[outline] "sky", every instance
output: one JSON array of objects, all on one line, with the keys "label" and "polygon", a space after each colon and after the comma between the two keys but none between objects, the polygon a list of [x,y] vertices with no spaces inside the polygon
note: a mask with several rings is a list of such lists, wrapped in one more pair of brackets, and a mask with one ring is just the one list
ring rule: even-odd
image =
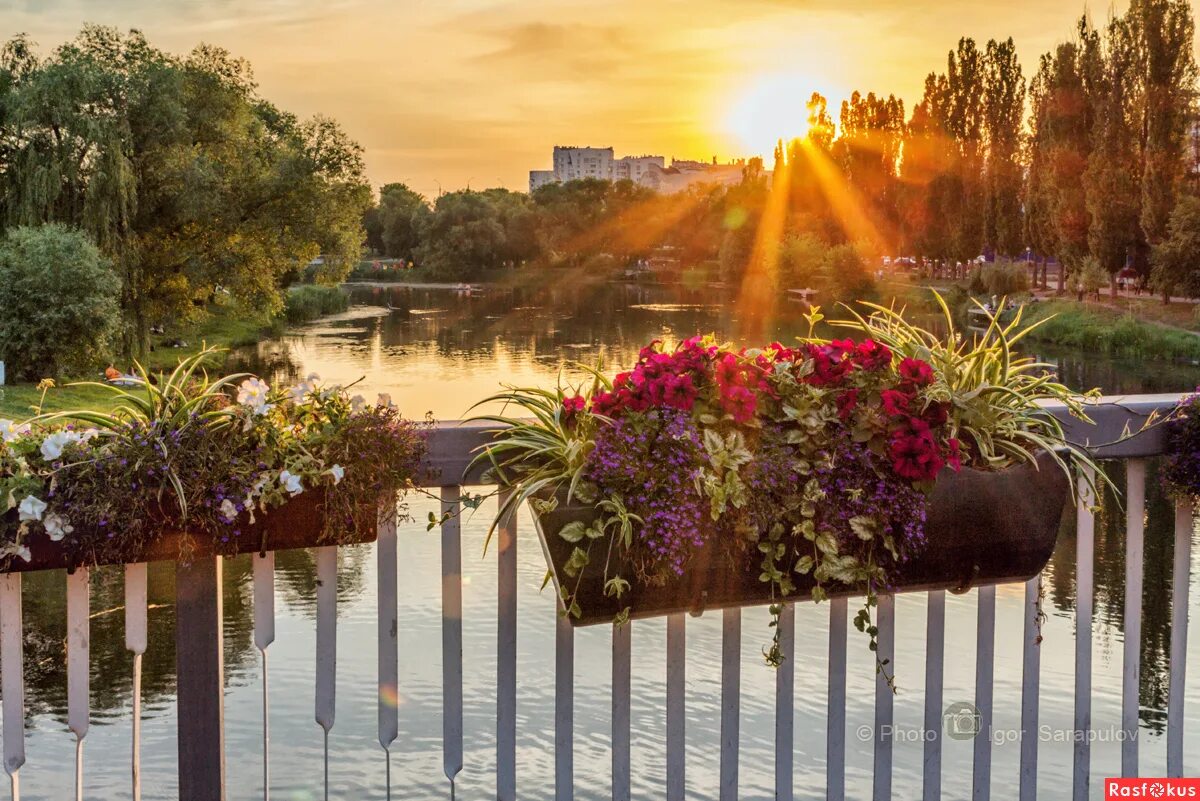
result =
[{"label": "sky", "polygon": [[[830,97],[832,110],[854,89],[897,94],[912,108],[927,72],[944,69],[946,54],[961,37],[1014,39],[1027,76],[1034,72],[1039,54],[1071,36],[1074,21],[1089,7],[1073,0],[621,0],[203,0],[0,0],[0,36],[27,32],[46,54],[88,22],[142,30],[156,46],[181,54],[206,41],[251,61],[262,96],[303,117],[318,113],[334,117],[365,150],[368,176],[374,186],[398,180],[428,196],[469,186],[526,189],[529,169],[549,169],[553,145],[614,146],[617,155],[649,154],[707,160],[764,154],[778,136],[798,135],[804,101],[814,89]],[[1102,24],[1111,6],[1091,6],[1092,17]]]}]

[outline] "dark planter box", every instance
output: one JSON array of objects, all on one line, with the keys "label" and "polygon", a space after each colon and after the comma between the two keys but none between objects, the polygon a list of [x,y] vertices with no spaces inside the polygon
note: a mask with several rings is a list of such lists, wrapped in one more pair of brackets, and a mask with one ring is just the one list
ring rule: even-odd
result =
[{"label": "dark planter box", "polygon": [[[1028,580],[1041,571],[1052,554],[1071,483],[1049,454],[1040,454],[1037,467],[1022,464],[994,473],[964,468],[958,473],[946,469],[938,478],[927,508],[926,543],[922,551],[897,568],[894,589],[897,593],[945,589],[962,592],[973,586]],[[560,506],[550,513],[535,517],[544,550],[556,586],[576,587],[576,597],[583,614],[571,621],[576,625],[610,623],[617,612],[629,605],[632,618],[651,617],[686,611],[698,614],[706,609],[771,604],[771,585],[759,580],[759,556],[755,550],[736,564],[700,548],[685,575],[662,586],[633,587],[618,601],[603,594],[603,559],[596,556],[577,578],[561,572],[575,546],[559,537],[557,532],[570,521],[589,521],[595,516],[591,506]],[[789,600],[809,600],[813,582],[810,576],[793,576],[798,591]],[[830,596],[862,595],[861,589],[826,587]]]},{"label": "dark planter box", "polygon": [[[215,548],[212,535],[202,532],[190,533],[174,528],[165,527],[152,534],[140,550],[119,554],[90,553],[71,547],[68,543],[78,532],[68,535],[66,539],[55,543],[42,531],[25,539],[32,555],[28,563],[14,556],[3,568],[6,573],[88,566],[188,559],[310,547],[333,544],[332,540],[322,541],[325,519],[323,497],[311,492],[293,498],[283,505],[266,513],[257,512],[255,524],[248,523],[248,516],[243,515],[236,526],[242,533]],[[372,525],[368,529],[341,533],[336,539],[339,545],[373,542],[377,537],[377,527]],[[362,515],[366,519],[375,519],[369,515]]]}]

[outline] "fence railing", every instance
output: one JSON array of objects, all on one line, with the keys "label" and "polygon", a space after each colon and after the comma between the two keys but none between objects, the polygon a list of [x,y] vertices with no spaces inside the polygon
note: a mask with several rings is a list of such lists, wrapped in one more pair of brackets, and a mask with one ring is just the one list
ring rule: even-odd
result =
[{"label": "fence railing", "polygon": [[[176,567],[176,625],[179,797],[185,801],[218,801],[225,798],[221,558]],[[1064,417],[1070,438],[1102,459],[1123,459],[1127,475],[1126,514],[1121,774],[1137,775],[1146,458],[1162,452],[1162,429],[1143,427],[1148,420],[1173,408],[1179,395],[1107,397],[1092,409],[1093,426]],[[481,484],[484,477],[465,473],[473,451],[489,439],[486,425],[441,423],[430,433],[430,486],[440,488],[441,510],[450,515],[440,532],[442,592],[442,766],[451,785],[464,766],[463,623],[462,539],[459,513],[464,487]],[[517,532],[515,515],[499,526],[495,716],[495,787],[499,801],[548,796],[548,788],[517,788]],[[1089,798],[1095,522],[1091,503],[1077,506],[1075,682],[1072,797],[1078,801]],[[394,524],[381,527],[376,548],[378,584],[378,741],[386,753],[388,798],[392,787],[390,752],[398,738],[400,710],[394,701],[400,678],[396,529]],[[0,575],[0,659],[4,761],[14,801],[20,798],[19,772],[25,761],[21,575]],[[1185,674],[1192,508],[1183,502],[1176,505],[1167,730],[1167,771],[1182,775]],[[80,568],[68,576],[66,584],[68,727],[75,736],[75,796],[84,798],[84,746],[89,724],[89,570]],[[315,716],[325,733],[325,792],[328,797],[329,733],[334,724],[337,662],[337,548],[317,548]],[[945,591],[928,592],[924,687],[923,800],[941,799],[943,687],[946,628]],[[829,624],[826,733],[826,799],[842,801],[846,789],[847,601],[842,597],[828,603]],[[996,615],[996,587],[979,588],[974,697],[982,733],[973,743],[972,800],[987,801],[992,783],[992,727]],[[666,621],[666,799],[684,799],[686,770],[686,616],[677,613]],[[741,677],[741,610],[722,611],[719,799],[737,800]],[[560,616],[555,631],[554,799],[564,801],[574,795],[574,628]],[[624,801],[631,796],[631,630],[636,621],[612,630],[611,797]],[[795,609],[789,604],[780,619],[783,663],[776,673],[774,797],[793,799]],[[134,706],[132,718],[131,798],[140,800],[140,660],[147,647],[147,565],[131,564],[125,567],[125,646],[132,656]],[[271,796],[268,653],[275,638],[274,553],[253,558],[253,638],[262,659],[263,797]],[[1024,587],[1020,721],[1023,732],[1038,729],[1041,647],[1038,627],[1040,576]],[[892,798],[893,693],[884,677],[876,677],[872,796],[877,801]],[[1038,737],[1021,739],[1019,774],[1010,778],[1022,801],[1037,797]],[[879,608],[879,656],[887,660],[907,644],[895,642],[894,597],[882,596]],[[1087,495],[1088,476],[1078,476],[1080,491]]]}]

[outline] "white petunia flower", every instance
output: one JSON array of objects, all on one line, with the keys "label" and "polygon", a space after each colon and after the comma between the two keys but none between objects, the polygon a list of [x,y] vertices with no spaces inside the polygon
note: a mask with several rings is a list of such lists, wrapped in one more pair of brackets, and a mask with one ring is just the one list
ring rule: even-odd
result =
[{"label": "white petunia flower", "polygon": [[52,513],[45,516],[43,523],[47,533],[52,541],[58,541],[62,540],[64,536],[73,532],[73,527],[67,519],[56,513]]},{"label": "white petunia flower", "polygon": [[31,552],[27,546],[15,543],[0,544],[0,557],[11,556],[16,556],[26,562],[31,561]]},{"label": "white petunia flower", "polygon": [[254,410],[255,414],[265,414],[264,408],[270,409],[267,402],[270,386],[264,381],[256,377],[245,379],[241,384],[237,396],[237,402]]},{"label": "white petunia flower", "polygon": [[286,469],[281,471],[279,479],[280,483],[289,494],[293,496],[300,495],[303,491],[303,487],[301,477],[292,473]]},{"label": "white petunia flower", "polygon": [[327,472],[333,477],[335,486],[344,478],[345,473],[345,469],[341,466],[335,463]]},{"label": "white petunia flower", "polygon": [[20,503],[18,507],[20,521],[41,521],[47,508],[47,503],[39,499],[32,495],[28,495]]},{"label": "white petunia flower", "polygon": [[63,449],[68,445],[80,440],[80,435],[73,431],[63,430],[54,433],[46,437],[41,446],[40,450],[43,457],[46,461],[54,461],[61,457]]},{"label": "white petunia flower", "polygon": [[365,398],[361,394],[357,394],[350,399],[352,413],[359,413],[365,408],[366,404]]},{"label": "white petunia flower", "polygon": [[237,509],[233,502],[229,499],[222,500],[220,507],[220,512],[226,521],[232,521],[237,517],[238,513]]},{"label": "white petunia flower", "polygon": [[315,391],[315,384],[309,381],[304,381],[295,385],[288,390],[290,396],[294,403],[301,404]]},{"label": "white petunia flower", "polygon": [[318,373],[313,372],[308,375],[306,379],[308,383],[315,384],[320,381],[320,377]]},{"label": "white petunia flower", "polygon": [[0,442],[7,443],[13,442],[29,431],[29,425],[20,425],[11,420],[5,419],[0,420]]},{"label": "white petunia flower", "polygon": [[392,398],[389,393],[379,393],[377,401],[377,405],[381,407],[387,407],[389,408],[393,406]]}]

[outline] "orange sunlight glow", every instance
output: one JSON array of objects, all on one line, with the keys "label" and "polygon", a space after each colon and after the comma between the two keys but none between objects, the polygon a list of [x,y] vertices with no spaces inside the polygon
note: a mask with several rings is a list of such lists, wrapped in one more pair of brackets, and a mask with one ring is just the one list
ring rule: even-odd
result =
[{"label": "orange sunlight glow", "polygon": [[763,157],[769,170],[771,164],[771,156],[779,140],[787,141],[805,136],[809,128],[805,103],[811,91],[812,81],[801,75],[789,73],[760,76],[732,104],[725,120],[726,128],[747,151],[746,155]]}]

